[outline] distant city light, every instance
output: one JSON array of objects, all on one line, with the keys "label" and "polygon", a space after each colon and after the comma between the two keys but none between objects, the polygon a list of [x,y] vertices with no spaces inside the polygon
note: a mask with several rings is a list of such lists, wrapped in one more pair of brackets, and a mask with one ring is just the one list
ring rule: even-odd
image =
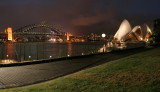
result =
[{"label": "distant city light", "polygon": [[29,59],[31,59],[31,56],[29,56]]},{"label": "distant city light", "polygon": [[53,39],[54,43],[56,40],[57,39]]},{"label": "distant city light", "polygon": [[147,43],[149,41],[147,38]]},{"label": "distant city light", "polygon": [[56,32],[52,31],[50,31],[54,34]]},{"label": "distant city light", "polygon": [[103,38],[107,36],[106,35],[104,32],[102,35]]},{"label": "distant city light", "polygon": [[49,57],[52,58],[52,56]]}]

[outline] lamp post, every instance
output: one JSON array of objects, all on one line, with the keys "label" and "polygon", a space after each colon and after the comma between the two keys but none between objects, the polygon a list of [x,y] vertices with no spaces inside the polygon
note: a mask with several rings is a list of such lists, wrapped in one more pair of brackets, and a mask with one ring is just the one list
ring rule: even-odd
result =
[{"label": "lamp post", "polygon": [[31,56],[29,56],[29,60],[31,60]]},{"label": "lamp post", "polygon": [[101,38],[104,38],[106,37],[106,34],[104,33],[103,32],[101,36],[103,37]]}]

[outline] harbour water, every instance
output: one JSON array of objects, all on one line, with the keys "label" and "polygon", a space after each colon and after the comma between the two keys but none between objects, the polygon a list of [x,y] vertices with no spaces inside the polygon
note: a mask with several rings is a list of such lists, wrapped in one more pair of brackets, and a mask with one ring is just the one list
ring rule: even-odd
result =
[{"label": "harbour water", "polygon": [[101,49],[106,45],[106,42],[75,42],[57,43],[37,42],[35,43],[1,43],[0,46],[0,63],[8,63],[23,62],[36,60],[51,59],[56,58],[60,58],[69,56],[69,57],[73,56],[77,56],[91,54],[102,52],[103,52],[107,51],[105,49]]}]

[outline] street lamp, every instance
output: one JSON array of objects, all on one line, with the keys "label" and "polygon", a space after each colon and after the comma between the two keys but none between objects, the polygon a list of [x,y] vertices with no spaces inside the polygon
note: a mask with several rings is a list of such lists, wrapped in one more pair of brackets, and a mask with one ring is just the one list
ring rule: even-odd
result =
[{"label": "street lamp", "polygon": [[6,55],[6,56],[8,60],[8,55]]},{"label": "street lamp", "polygon": [[29,56],[29,61],[31,58],[31,56]]},{"label": "street lamp", "polygon": [[105,38],[106,36],[106,34],[104,33],[102,33],[102,38]]}]

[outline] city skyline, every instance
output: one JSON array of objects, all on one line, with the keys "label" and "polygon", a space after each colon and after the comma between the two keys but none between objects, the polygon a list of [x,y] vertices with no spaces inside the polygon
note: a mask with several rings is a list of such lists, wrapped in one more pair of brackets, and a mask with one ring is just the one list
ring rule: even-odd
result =
[{"label": "city skyline", "polygon": [[9,1],[11,0],[1,0],[0,3],[0,9],[1,13],[0,18],[0,28],[1,32],[5,30],[4,29],[8,27],[12,27],[14,31],[16,29],[17,29],[26,25],[35,24],[45,23],[46,24],[52,25],[65,32],[69,32],[73,34],[74,35],[84,35],[92,33],[100,33],[98,34],[105,33],[113,36],[118,29],[123,19],[128,19],[131,24],[132,28],[138,25],[142,25],[146,22],[152,29],[152,22],[154,19],[159,18],[160,14],[158,11],[160,11],[159,6],[160,1],[158,0],[146,0],[148,1],[143,0],[139,1],[140,0],[134,0],[130,1],[124,0],[115,1],[111,0],[67,0],[69,1],[61,0],[22,0],[15,0]]}]

